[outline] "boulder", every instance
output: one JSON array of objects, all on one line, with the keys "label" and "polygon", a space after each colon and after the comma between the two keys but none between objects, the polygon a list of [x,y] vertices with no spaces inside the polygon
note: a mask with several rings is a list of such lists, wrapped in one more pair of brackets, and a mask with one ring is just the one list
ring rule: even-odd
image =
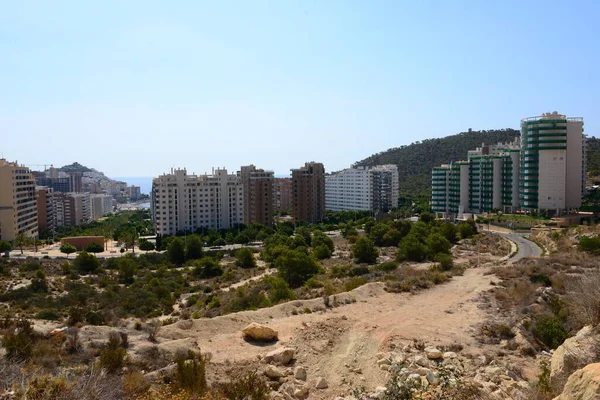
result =
[{"label": "boulder", "polygon": [[428,368],[430,367],[430,363],[428,359],[422,356],[416,356],[413,361],[414,361],[415,364],[423,367]]},{"label": "boulder", "polygon": [[570,375],[564,388],[562,394],[555,398],[554,400],[569,400],[573,399],[584,400],[591,400],[600,398],[600,363],[596,363],[594,364],[590,364],[583,368],[576,371]]},{"label": "boulder", "polygon": [[431,370],[428,370],[426,376],[426,378],[429,383],[430,384],[435,385],[438,383],[438,379],[435,375]]},{"label": "boulder", "polygon": [[328,388],[328,384],[326,380],[322,377],[318,377],[315,381],[315,388],[318,389],[324,389]]},{"label": "boulder", "polygon": [[283,371],[277,367],[272,365],[268,365],[265,370],[264,373],[266,376],[272,379],[277,379],[285,376],[285,371]]},{"label": "boulder", "polygon": [[264,362],[269,363],[279,363],[285,365],[289,364],[289,363],[294,357],[295,353],[295,349],[291,348],[282,347],[274,350],[268,353],[263,359]]},{"label": "boulder", "polygon": [[551,382],[554,387],[561,387],[572,372],[594,361],[597,346],[600,341],[600,337],[591,326],[585,326],[574,336],[565,340],[565,342],[555,350],[552,356],[550,366],[550,378]]},{"label": "boulder", "polygon": [[434,347],[427,347],[425,350],[426,355],[429,360],[438,360],[443,358],[443,354],[441,351]]},{"label": "boulder", "polygon": [[242,332],[243,332],[245,338],[257,341],[262,341],[269,342],[274,341],[278,339],[278,332],[271,328],[254,322],[244,328]]}]

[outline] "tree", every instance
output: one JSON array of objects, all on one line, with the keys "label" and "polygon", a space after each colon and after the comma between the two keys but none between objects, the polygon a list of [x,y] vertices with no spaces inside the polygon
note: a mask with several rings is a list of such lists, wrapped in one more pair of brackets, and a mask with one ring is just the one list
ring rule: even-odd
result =
[{"label": "tree", "polygon": [[234,243],[239,244],[246,244],[250,242],[249,236],[244,233],[239,233],[239,234],[235,236]]},{"label": "tree", "polygon": [[427,249],[425,245],[420,241],[418,237],[411,233],[402,239],[399,244],[399,249],[397,253],[397,257],[398,261],[412,261],[421,262],[426,258],[427,254]]},{"label": "tree", "polygon": [[291,287],[298,287],[319,272],[319,266],[313,258],[302,252],[293,250],[287,250],[280,255],[275,262],[279,276],[287,282]]},{"label": "tree", "polygon": [[88,244],[85,249],[87,252],[92,253],[99,253],[103,251],[104,251],[104,246],[100,244],[94,242],[89,244]]},{"label": "tree", "polygon": [[122,283],[128,285],[133,283],[135,275],[137,271],[137,265],[135,261],[129,257],[121,257],[118,262],[119,280]]},{"label": "tree", "polygon": [[478,232],[477,231],[473,223],[465,222],[467,223],[462,223],[458,225],[458,232],[460,236],[461,239],[465,239],[470,237],[476,234]]},{"label": "tree", "polygon": [[185,248],[185,256],[187,260],[200,259],[203,255],[202,242],[201,238],[197,235],[191,235],[186,237]]},{"label": "tree", "polygon": [[317,232],[313,235],[311,244],[313,248],[316,248],[321,245],[325,245],[330,251],[330,253],[334,251],[335,246],[333,240],[322,232]]},{"label": "tree", "polygon": [[8,242],[4,240],[0,240],[0,253],[5,253],[9,252],[12,248],[11,244]]},{"label": "tree", "polygon": [[450,252],[451,244],[442,234],[438,233],[433,233],[427,238],[426,242],[427,248],[429,255],[432,259],[438,254],[449,254]]},{"label": "tree", "polygon": [[246,268],[255,268],[257,265],[252,250],[248,248],[241,248],[236,251],[235,255],[236,259],[236,263],[239,267]]},{"label": "tree", "polygon": [[30,238],[28,237],[23,233],[19,233],[15,238],[13,242],[14,246],[19,248],[22,256],[23,253],[23,247],[28,245],[30,242]]},{"label": "tree", "polygon": [[98,258],[96,256],[85,251],[83,251],[74,259],[73,263],[78,272],[79,273],[84,275],[87,274],[96,273],[100,265]]},{"label": "tree", "polygon": [[135,245],[136,245],[138,241],[139,235],[137,231],[134,227],[130,227],[120,233],[119,237],[119,241],[123,243],[127,249],[131,248],[133,253],[135,253]]},{"label": "tree", "polygon": [[301,226],[297,228],[296,229],[296,236],[298,236],[298,235],[303,237],[306,243],[306,245],[310,246],[311,244],[312,239],[311,232],[309,228],[305,226]]},{"label": "tree", "polygon": [[360,237],[355,243],[352,247],[352,251],[353,255],[357,262],[362,263],[367,263],[371,264],[376,262],[377,258],[379,255],[379,250],[375,247],[373,242],[369,238],[365,237]]},{"label": "tree", "polygon": [[425,223],[429,223],[433,221],[434,220],[434,216],[432,213],[425,211],[426,212],[422,212],[419,216],[419,220]]},{"label": "tree", "polygon": [[48,292],[48,285],[44,271],[40,269],[38,269],[35,273],[30,285],[31,290],[35,292]]},{"label": "tree", "polygon": [[150,251],[155,250],[155,245],[151,242],[145,239],[139,241],[139,249],[143,251]]},{"label": "tree", "polygon": [[291,300],[295,299],[295,295],[293,290],[289,286],[286,281],[281,278],[271,276],[267,276],[262,280],[271,287],[268,291],[269,299],[273,305],[283,300]]},{"label": "tree", "polygon": [[76,252],[77,250],[74,246],[68,243],[64,243],[66,244],[62,244],[59,249],[61,253],[67,254],[67,259],[69,255],[70,254]]},{"label": "tree", "polygon": [[167,253],[170,261],[177,265],[182,265],[185,261],[185,247],[183,242],[181,238],[175,237],[169,244],[167,249]]},{"label": "tree", "polygon": [[440,231],[443,236],[451,243],[455,243],[457,239],[458,231],[455,224],[447,222],[445,222],[441,227]]}]

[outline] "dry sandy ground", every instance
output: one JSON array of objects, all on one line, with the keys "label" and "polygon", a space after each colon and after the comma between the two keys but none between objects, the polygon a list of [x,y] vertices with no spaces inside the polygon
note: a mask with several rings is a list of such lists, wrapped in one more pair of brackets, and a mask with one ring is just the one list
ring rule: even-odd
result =
[{"label": "dry sandy ground", "polygon": [[[324,309],[322,299],[289,302],[274,307],[213,318],[194,320],[191,327],[184,321],[161,328],[159,335],[162,346],[174,351],[176,347],[196,343],[202,351],[211,353],[215,368],[232,363],[253,361],[275,348],[282,346],[291,346],[297,349],[295,364],[307,367],[309,382],[318,376],[325,377],[329,383],[329,389],[322,391],[311,390],[310,399],[330,399],[339,394],[347,394],[349,388],[361,386],[373,388],[384,383],[387,376],[375,364],[377,353],[419,339],[438,345],[462,344],[475,354],[481,346],[472,336],[474,326],[486,320],[486,312],[478,307],[477,296],[489,288],[494,276],[484,274],[485,268],[467,270],[463,276],[454,277],[450,282],[415,294],[397,294],[384,292],[382,283],[370,283],[348,293],[337,295],[336,302],[342,304],[335,308],[308,314],[292,315],[292,309],[300,311],[307,307]],[[279,332],[279,342],[271,345],[259,346],[244,341],[240,331],[251,321],[266,324]]]}]

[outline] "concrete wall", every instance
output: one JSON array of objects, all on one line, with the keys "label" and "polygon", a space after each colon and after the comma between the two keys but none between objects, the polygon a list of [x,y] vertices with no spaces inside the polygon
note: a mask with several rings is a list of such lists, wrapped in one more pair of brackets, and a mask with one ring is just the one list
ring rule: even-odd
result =
[{"label": "concrete wall", "polygon": [[104,238],[101,236],[82,236],[80,237],[68,237],[61,239],[61,245],[66,244],[71,244],[79,251],[85,250],[88,245],[92,243],[97,243],[103,247],[104,247]]}]

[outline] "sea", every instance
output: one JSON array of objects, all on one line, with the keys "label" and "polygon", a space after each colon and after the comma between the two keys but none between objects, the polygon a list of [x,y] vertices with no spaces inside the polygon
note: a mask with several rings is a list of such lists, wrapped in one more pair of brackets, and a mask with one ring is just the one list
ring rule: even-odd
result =
[{"label": "sea", "polygon": [[142,194],[150,194],[152,187],[152,177],[111,177],[111,179],[122,181],[126,182],[128,186],[134,185],[135,186],[139,186]]}]

